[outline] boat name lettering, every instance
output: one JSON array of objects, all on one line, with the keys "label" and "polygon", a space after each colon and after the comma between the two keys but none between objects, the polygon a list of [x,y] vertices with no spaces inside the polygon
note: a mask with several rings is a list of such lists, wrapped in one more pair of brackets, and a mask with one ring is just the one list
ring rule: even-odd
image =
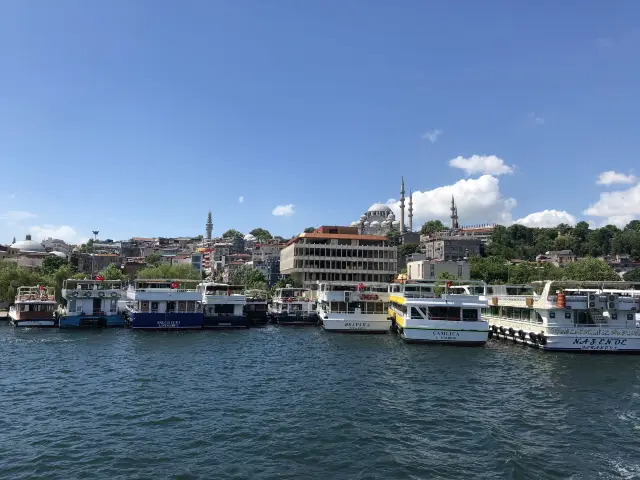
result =
[{"label": "boat name lettering", "polygon": [[345,322],[345,327],[352,328],[367,328],[369,327],[369,323],[365,322]]},{"label": "boat name lettering", "polygon": [[374,294],[360,294],[360,300],[378,300],[378,295]]},{"label": "boat name lettering", "polygon": [[157,321],[157,326],[161,328],[166,328],[179,327],[180,325],[180,321]]},{"label": "boat name lettering", "polygon": [[433,330],[433,335],[438,338],[436,339],[443,340],[455,340],[460,337],[460,332],[444,331]]},{"label": "boat name lettering", "polygon": [[591,347],[622,346],[626,345],[627,339],[611,338],[585,338],[579,337],[574,339],[573,344],[587,347]]},{"label": "boat name lettering", "polygon": [[584,328],[571,328],[549,327],[546,332],[551,335],[574,335],[597,336],[635,336],[640,335],[640,329],[606,329],[594,328],[590,329]]}]

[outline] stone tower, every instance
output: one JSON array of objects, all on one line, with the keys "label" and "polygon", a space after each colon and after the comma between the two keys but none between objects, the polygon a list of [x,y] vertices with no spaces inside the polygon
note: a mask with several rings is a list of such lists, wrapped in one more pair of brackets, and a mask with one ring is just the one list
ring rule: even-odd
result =
[{"label": "stone tower", "polygon": [[451,214],[450,219],[451,217],[451,230],[455,230],[459,229],[457,208],[455,204],[454,196],[452,194],[451,207]]},{"label": "stone tower", "polygon": [[212,236],[213,225],[212,218],[212,214],[210,210],[209,210],[207,219],[206,228],[206,240],[209,241],[211,240]]},{"label": "stone tower", "polygon": [[405,192],[404,177],[402,176],[401,188],[400,195],[400,211],[401,215],[400,222],[400,234],[404,234],[405,232],[405,209],[404,211],[405,203]]},{"label": "stone tower", "polygon": [[412,196],[412,192],[410,192],[408,213],[409,223],[409,232],[413,232],[413,207]]}]

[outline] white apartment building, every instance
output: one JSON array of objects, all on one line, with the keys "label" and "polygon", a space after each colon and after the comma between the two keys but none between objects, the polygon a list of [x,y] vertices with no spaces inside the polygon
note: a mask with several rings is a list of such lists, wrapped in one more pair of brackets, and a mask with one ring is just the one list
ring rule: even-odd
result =
[{"label": "white apartment building", "polygon": [[470,269],[468,261],[452,261],[430,260],[418,260],[416,261],[411,261],[407,263],[407,278],[410,280],[437,280],[441,272],[447,272],[453,278],[464,280],[470,280]]},{"label": "white apartment building", "polygon": [[395,246],[391,246],[386,236],[356,234],[357,229],[348,227],[322,227],[312,233],[303,233],[292,239],[281,252],[280,261],[280,272],[287,275],[304,284],[319,281],[375,282],[391,282],[397,272],[397,252]]}]

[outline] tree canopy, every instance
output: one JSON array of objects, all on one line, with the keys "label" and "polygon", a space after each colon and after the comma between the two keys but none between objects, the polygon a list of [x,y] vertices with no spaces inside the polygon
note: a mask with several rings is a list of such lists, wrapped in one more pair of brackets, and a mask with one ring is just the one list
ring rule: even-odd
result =
[{"label": "tree canopy", "polygon": [[65,258],[59,257],[55,255],[48,255],[43,261],[40,268],[45,275],[49,275],[55,273],[58,269],[64,265],[68,265],[69,263]]},{"label": "tree canopy", "polygon": [[230,240],[242,238],[245,236],[242,233],[235,229],[229,229],[222,234],[222,238],[228,239]]},{"label": "tree canopy", "polygon": [[635,268],[628,271],[624,274],[624,280],[627,281],[636,282],[640,282],[640,268]]},{"label": "tree canopy", "polygon": [[434,233],[440,231],[447,230],[447,227],[439,220],[431,220],[424,223],[421,228],[420,232],[422,235],[426,235]]},{"label": "tree canopy", "polygon": [[272,238],[272,237],[271,233],[267,230],[262,228],[255,228],[249,232],[252,235],[257,239],[261,241],[267,240]]},{"label": "tree canopy", "polygon": [[153,253],[151,254],[145,258],[146,264],[151,266],[155,266],[159,265],[162,261],[162,255],[158,253]]},{"label": "tree canopy", "polygon": [[314,227],[308,227],[304,229],[304,233],[312,233],[317,229]]},{"label": "tree canopy", "polygon": [[595,258],[584,258],[575,262],[567,264],[563,270],[565,280],[566,279],[585,281],[590,281],[621,280],[620,276],[608,265],[603,260]]},{"label": "tree canopy", "polygon": [[282,278],[277,281],[273,287],[274,290],[280,288],[286,288],[288,284],[289,285],[294,288],[302,288],[302,284],[294,279],[295,278],[288,277],[286,278]]},{"label": "tree canopy", "polygon": [[127,277],[123,273],[121,269],[114,264],[111,264],[101,271],[100,270],[100,275],[104,277],[105,280],[123,280]]},{"label": "tree canopy", "polygon": [[397,247],[398,255],[399,257],[403,257],[417,252],[419,251],[420,245],[418,244],[402,244]]},{"label": "tree canopy", "polygon": [[164,263],[158,265],[145,268],[137,272],[137,278],[144,279],[182,279],[201,280],[202,276],[200,272],[189,265],[184,264],[174,265]]},{"label": "tree canopy", "polygon": [[234,270],[230,275],[230,283],[236,285],[243,285],[248,289],[256,289],[267,290],[268,287],[266,279],[262,272],[249,265],[242,265]]}]

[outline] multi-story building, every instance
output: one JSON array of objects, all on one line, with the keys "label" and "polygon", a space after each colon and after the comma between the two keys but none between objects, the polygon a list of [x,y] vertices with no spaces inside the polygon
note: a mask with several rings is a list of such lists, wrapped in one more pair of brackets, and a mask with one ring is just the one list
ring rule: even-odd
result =
[{"label": "multi-story building", "polygon": [[281,250],[287,245],[279,242],[268,241],[263,243],[257,243],[252,251],[252,261],[257,262],[266,262],[272,259],[279,259]]},{"label": "multi-story building", "polygon": [[410,280],[435,280],[439,278],[440,274],[444,272],[448,273],[451,277],[466,280],[470,280],[470,270],[469,263],[464,261],[417,260],[419,261],[412,261],[407,263],[407,278]]},{"label": "multi-story building", "polygon": [[483,244],[479,238],[472,236],[451,235],[443,233],[427,236],[422,236],[423,248],[426,259],[448,261],[456,261],[473,256],[480,255],[483,253]]},{"label": "multi-story building", "polygon": [[280,272],[289,275],[295,280],[302,283],[314,283],[318,281],[378,282],[391,282],[397,271],[397,251],[395,246],[391,246],[388,238],[384,236],[353,233],[354,227],[322,227],[311,233],[303,233],[293,238],[281,252]]},{"label": "multi-story building", "polygon": [[558,267],[564,267],[567,263],[572,263],[578,260],[578,256],[570,250],[561,250],[559,251],[548,251],[536,257],[536,262],[541,263],[551,263]]},{"label": "multi-story building", "polygon": [[118,267],[122,266],[124,262],[124,258],[117,254],[99,253],[94,254],[88,253],[74,252],[71,257],[70,263],[80,272],[89,273],[96,273],[102,270],[112,264],[114,264]]}]

